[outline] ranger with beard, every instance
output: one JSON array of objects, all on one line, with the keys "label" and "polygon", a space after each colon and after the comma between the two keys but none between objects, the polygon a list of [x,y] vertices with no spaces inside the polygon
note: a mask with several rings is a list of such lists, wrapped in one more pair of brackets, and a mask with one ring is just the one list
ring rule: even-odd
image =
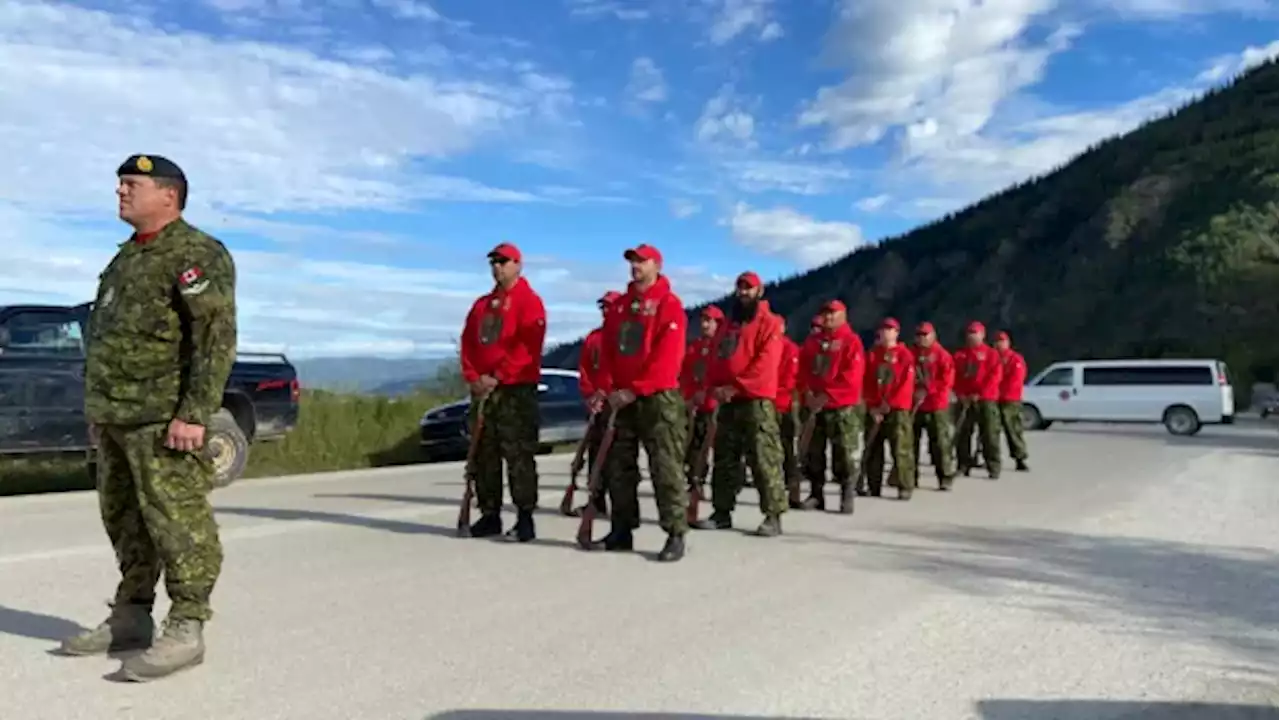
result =
[{"label": "ranger with beard", "polygon": [[763,286],[756,272],[744,272],[737,278],[735,299],[725,325],[716,336],[710,381],[718,406],[719,430],[715,440],[715,461],[712,476],[712,516],[694,525],[698,529],[731,529],[737,493],[745,478],[744,458],[751,471],[764,519],[755,532],[759,536],[772,537],[781,534],[781,516],[787,508],[782,472],[783,453],[774,402],[778,392],[778,376],[784,330],[782,318],[772,312],[767,301],[762,299]]},{"label": "ranger with beard", "polygon": [[684,464],[687,480],[691,488],[705,483],[708,463],[699,463],[711,419],[717,408],[715,399],[709,391],[708,381],[713,349],[713,340],[724,319],[724,313],[713,304],[702,311],[700,321],[701,336],[690,343],[684,358],[681,373],[681,389],[686,402],[692,408],[693,418]]}]

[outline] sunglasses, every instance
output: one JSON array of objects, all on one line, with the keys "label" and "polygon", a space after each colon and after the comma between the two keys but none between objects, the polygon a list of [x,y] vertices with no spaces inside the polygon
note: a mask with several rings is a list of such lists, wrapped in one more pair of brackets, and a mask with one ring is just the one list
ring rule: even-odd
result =
[{"label": "sunglasses", "polygon": [[510,262],[509,258],[498,256],[489,258],[489,263],[492,265],[504,265]]}]

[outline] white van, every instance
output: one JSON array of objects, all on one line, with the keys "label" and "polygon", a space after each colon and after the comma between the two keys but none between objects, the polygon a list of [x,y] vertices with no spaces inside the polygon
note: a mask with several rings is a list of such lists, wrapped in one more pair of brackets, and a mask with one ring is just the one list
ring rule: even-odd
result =
[{"label": "white van", "polygon": [[1223,361],[1209,359],[1134,359],[1073,361],[1054,363],[1030,379],[1024,387],[1022,421],[1026,429],[1044,429],[1054,422],[1162,423],[1174,435],[1194,435],[1206,424],[1228,424],[1234,421],[1234,399],[1229,370]]}]

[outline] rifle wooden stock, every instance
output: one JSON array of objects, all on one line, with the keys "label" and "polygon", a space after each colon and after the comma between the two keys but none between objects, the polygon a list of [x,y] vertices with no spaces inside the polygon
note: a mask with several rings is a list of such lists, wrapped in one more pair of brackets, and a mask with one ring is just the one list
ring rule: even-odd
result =
[{"label": "rifle wooden stock", "polygon": [[457,537],[464,538],[470,537],[471,513],[472,502],[475,495],[475,459],[480,439],[484,429],[484,413],[487,396],[478,400],[476,422],[472,432],[464,471],[465,487],[458,514],[456,533]]},{"label": "rifle wooden stock", "polygon": [[593,525],[597,511],[596,505],[593,501],[600,490],[602,471],[615,436],[615,422],[618,410],[614,407],[610,412],[596,460],[591,469],[588,482],[588,500],[582,511],[582,516],[577,535],[577,544],[584,550],[592,550]]},{"label": "rifle wooden stock", "polygon": [[[802,426],[798,444],[796,461],[800,468],[806,468],[817,417],[819,411],[809,410],[809,414]],[[788,489],[790,497],[797,497],[799,493],[800,472],[793,477],[788,479]]]},{"label": "rifle wooden stock", "polygon": [[574,495],[577,489],[577,478],[585,463],[585,455],[595,424],[598,412],[592,412],[589,417],[587,429],[579,443],[574,457],[570,467],[570,484],[566,489],[559,508],[562,515],[571,517],[576,515],[572,506]]}]

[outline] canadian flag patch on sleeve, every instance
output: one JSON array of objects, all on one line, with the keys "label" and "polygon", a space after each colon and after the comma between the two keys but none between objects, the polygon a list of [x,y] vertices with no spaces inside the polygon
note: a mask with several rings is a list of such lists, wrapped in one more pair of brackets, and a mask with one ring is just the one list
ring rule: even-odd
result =
[{"label": "canadian flag patch on sleeve", "polygon": [[202,292],[207,288],[209,283],[202,271],[199,267],[194,265],[189,268],[180,274],[178,279],[180,292],[185,295],[196,295]]}]

